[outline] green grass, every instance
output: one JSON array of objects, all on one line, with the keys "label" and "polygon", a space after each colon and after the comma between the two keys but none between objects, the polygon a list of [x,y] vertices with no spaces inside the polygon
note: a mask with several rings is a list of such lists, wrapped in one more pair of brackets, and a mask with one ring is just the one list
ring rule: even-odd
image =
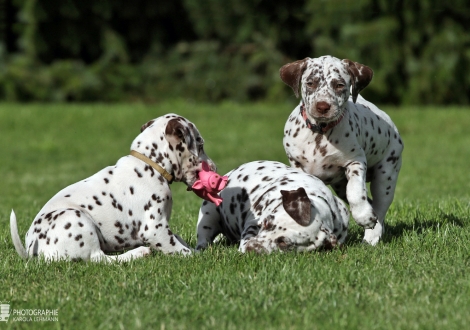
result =
[{"label": "green grass", "polygon": [[[292,108],[292,104],[232,104],[210,105],[185,102],[170,102],[156,105],[122,104],[67,105],[63,104],[0,104],[0,183],[0,301],[9,301],[12,309],[58,309],[58,323],[34,322],[0,322],[0,329],[24,328],[157,329],[462,329],[470,326],[470,223],[470,175],[468,169],[470,154],[470,109],[456,108],[385,108],[398,126],[405,143],[404,161],[394,201],[387,217],[387,233],[377,248],[361,244],[362,230],[353,223],[345,248],[327,253],[277,253],[269,255],[240,255],[235,247],[216,245],[203,253],[187,258],[156,253],[150,257],[123,264],[104,265],[81,262],[61,262],[48,264],[36,259],[25,262],[15,252],[9,233],[9,215],[13,207],[17,215],[20,234],[23,238],[38,210],[61,188],[93,174],[129,152],[130,143],[146,121],[169,112],[175,112],[185,116],[196,124],[206,140],[206,152],[218,165],[221,174],[245,162],[263,158],[287,162],[281,142],[284,123]],[[194,246],[199,199],[176,182],[172,187],[175,199],[171,227]]]}]

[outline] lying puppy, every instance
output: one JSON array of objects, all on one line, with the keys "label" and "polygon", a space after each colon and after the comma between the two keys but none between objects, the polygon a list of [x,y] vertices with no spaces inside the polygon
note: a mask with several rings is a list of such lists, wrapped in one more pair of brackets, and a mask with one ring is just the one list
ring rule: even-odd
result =
[{"label": "lying puppy", "polygon": [[[285,124],[283,144],[291,165],[319,178],[326,184],[330,184],[338,196],[349,203],[352,215],[356,222],[365,228],[364,241],[372,245],[377,244],[384,230],[384,218],[393,199],[402,160],[401,156],[404,146],[397,129],[388,115],[360,96],[359,92],[367,86],[372,79],[373,73],[369,67],[346,59],[342,60],[329,56],[324,56],[319,58],[308,58],[287,64],[280,69],[281,79],[293,89],[296,96],[301,95],[301,102],[293,111]],[[368,199],[366,182],[370,182],[370,189],[372,200]]]},{"label": "lying puppy", "polygon": [[[173,181],[180,181],[191,187],[196,180],[203,162],[207,162],[211,169],[215,171],[215,165],[206,155],[203,148],[203,139],[194,124],[182,117],[175,114],[169,114],[151,121],[141,127],[141,133],[136,137],[131,146],[131,154],[120,158],[116,165],[107,167],[87,179],[68,186],[48,201],[35,218],[26,236],[26,250],[23,246],[18,234],[16,217],[13,211],[10,220],[12,240],[18,254],[24,258],[41,255],[47,260],[70,259],[79,259],[95,261],[124,261],[148,255],[153,249],[167,253],[191,254],[187,244],[169,229],[169,222],[172,206],[172,197],[169,184]],[[104,252],[115,252],[132,249],[122,255],[110,256]]]},{"label": "lying puppy", "polygon": [[240,242],[239,251],[243,253],[249,251],[269,253],[278,250],[286,250],[309,251],[322,247],[331,248],[344,241],[347,233],[349,214],[343,202],[332,194],[328,188],[318,179],[301,171],[287,166],[279,162],[265,161],[258,161],[245,164],[227,174],[229,178],[227,185],[220,195],[224,201],[220,206],[204,201],[200,210],[197,228],[197,243],[196,250],[205,249],[219,233],[224,234],[231,243]]}]

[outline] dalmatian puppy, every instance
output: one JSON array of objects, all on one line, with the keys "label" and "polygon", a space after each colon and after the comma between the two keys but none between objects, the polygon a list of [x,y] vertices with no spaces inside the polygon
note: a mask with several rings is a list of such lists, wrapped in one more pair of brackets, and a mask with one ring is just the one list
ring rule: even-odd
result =
[{"label": "dalmatian puppy", "polygon": [[274,161],[255,161],[243,165],[228,173],[228,184],[220,194],[223,201],[218,207],[214,204],[209,202],[203,202],[200,209],[197,227],[197,243],[196,250],[203,250],[214,241],[215,237],[220,233],[226,236],[231,243],[240,242],[239,251],[243,253],[250,251],[261,253],[268,253],[279,250],[284,251],[294,250],[299,251],[309,251],[321,248],[331,248],[344,242],[347,233],[349,214],[346,205],[330,191],[319,179],[304,172]]},{"label": "dalmatian puppy", "polygon": [[[202,170],[202,162],[206,161],[215,172],[215,165],[206,155],[203,148],[203,139],[194,124],[182,117],[175,114],[168,114],[150,121],[141,127],[141,132],[131,144],[131,154],[120,158],[116,165],[107,167],[90,177],[64,188],[48,201],[35,218],[26,236],[26,248],[22,245],[18,232],[15,214],[12,210],[10,221],[12,239],[17,252],[24,258],[41,255],[47,260],[78,259],[109,262],[118,261],[125,261],[150,254],[152,248],[167,254],[177,253],[187,255],[192,253],[185,242],[170,230],[169,223],[172,208],[171,181],[184,182],[189,188],[196,181],[198,172]],[[129,251],[119,255],[106,255],[105,253],[124,251]]]},{"label": "dalmatian puppy", "polygon": [[[291,165],[319,178],[326,184],[330,184],[339,197],[348,202],[353,217],[357,223],[365,228],[364,241],[372,245],[378,244],[384,229],[384,220],[388,209],[392,202],[402,160],[401,156],[404,146],[397,129],[388,115],[360,96],[359,92],[367,86],[372,79],[373,71],[367,66],[345,59],[341,60],[330,55],[317,58],[308,58],[284,65],[280,70],[281,79],[294,90],[295,96],[301,95],[301,101],[288,118],[285,126],[283,144]],[[372,199],[368,198],[366,182],[370,182],[370,191]]]}]

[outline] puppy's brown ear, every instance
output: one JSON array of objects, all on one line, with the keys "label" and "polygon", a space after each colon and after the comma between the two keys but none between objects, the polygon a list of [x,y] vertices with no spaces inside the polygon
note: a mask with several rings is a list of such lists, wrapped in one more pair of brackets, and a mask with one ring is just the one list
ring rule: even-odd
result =
[{"label": "puppy's brown ear", "polygon": [[185,135],[185,128],[177,117],[173,119],[169,120],[166,126],[165,130],[165,134],[174,136],[180,139],[181,140],[183,140]]},{"label": "puppy's brown ear", "polygon": [[373,75],[373,70],[367,66],[356,62],[354,62],[348,59],[343,59],[342,61],[344,65],[345,65],[347,69],[351,79],[352,91],[353,102],[356,103],[357,97],[361,90],[363,90],[369,84],[372,79]]},{"label": "puppy's brown ear", "polygon": [[282,190],[281,191],[284,210],[300,225],[303,226],[307,226],[310,224],[311,214],[311,203],[306,193],[305,189],[301,187],[300,189],[290,191]]},{"label": "puppy's brown ear", "polygon": [[307,62],[310,58],[304,58],[306,59],[296,61],[285,65],[280,69],[280,76],[283,82],[290,86],[293,90],[296,97],[300,96],[299,95],[299,91],[301,79],[302,75],[306,68]]},{"label": "puppy's brown ear", "polygon": [[181,141],[185,143],[189,151],[193,154],[197,156],[198,155],[195,140],[188,127],[184,126],[181,122],[181,118],[175,118],[170,120],[169,120],[166,126],[165,130],[165,134],[168,136],[176,137],[178,141]]},{"label": "puppy's brown ear", "polygon": [[143,131],[154,123],[154,120],[151,120],[145,124],[141,126],[141,132],[143,132]]}]

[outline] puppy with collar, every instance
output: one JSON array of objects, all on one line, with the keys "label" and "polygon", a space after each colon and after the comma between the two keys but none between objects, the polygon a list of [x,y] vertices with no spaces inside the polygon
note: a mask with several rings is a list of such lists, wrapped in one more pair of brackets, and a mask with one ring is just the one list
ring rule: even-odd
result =
[{"label": "puppy with collar", "polygon": [[[46,260],[77,259],[108,262],[117,261],[124,261],[148,255],[152,249],[166,253],[179,253],[186,255],[192,253],[186,243],[170,230],[169,223],[172,207],[171,182],[183,182],[190,188],[196,180],[198,172],[202,170],[202,163],[206,162],[215,171],[215,166],[205,153],[203,147],[204,141],[195,125],[186,119],[176,114],[168,114],[150,121],[141,127],[141,132],[131,144],[131,154],[120,158],[116,165],[107,167],[90,177],[64,188],[48,201],[35,218],[26,236],[26,249],[22,244],[18,234],[16,217],[13,210],[10,217],[11,235],[16,250],[21,257],[43,256]],[[129,249],[126,253],[111,256],[105,253],[124,251]]]},{"label": "puppy with collar", "polygon": [[[402,161],[403,143],[396,127],[388,115],[377,107],[360,96],[359,92],[369,84],[374,72],[365,65],[346,59],[341,60],[330,55],[317,58],[307,58],[284,65],[280,70],[281,79],[292,88],[297,97],[300,93],[301,101],[290,115],[285,125],[283,142],[286,153],[292,166],[316,176],[334,189],[338,196],[349,203],[352,215],[358,224],[365,228],[364,241],[372,245],[378,243],[384,231],[384,222],[387,211],[392,202]],[[370,182],[370,191],[372,199],[368,198],[367,182]]]}]

